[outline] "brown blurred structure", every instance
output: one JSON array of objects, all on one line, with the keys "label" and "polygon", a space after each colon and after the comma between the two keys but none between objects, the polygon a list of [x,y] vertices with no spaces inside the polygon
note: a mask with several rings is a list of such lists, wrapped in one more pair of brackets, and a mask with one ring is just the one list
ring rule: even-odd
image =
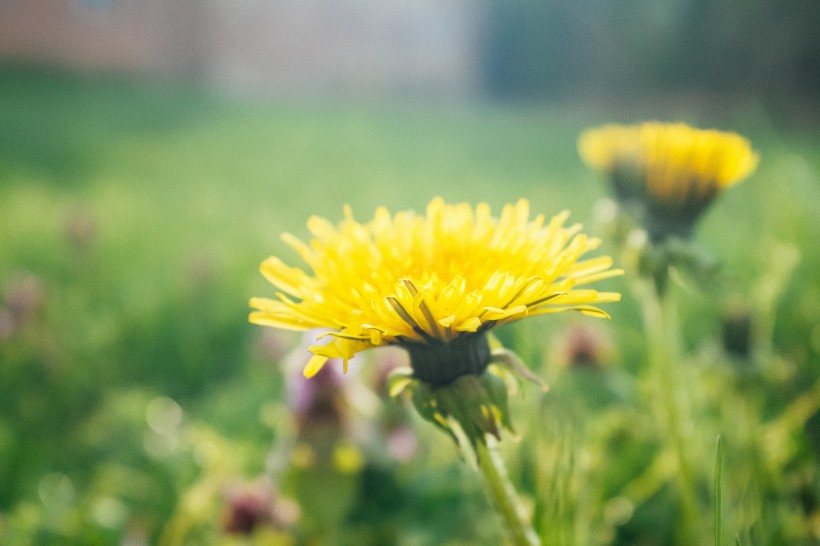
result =
[{"label": "brown blurred structure", "polygon": [[477,21],[466,0],[239,0],[0,0],[0,60],[45,62],[82,70],[110,70],[202,81],[224,88],[297,94],[407,92],[459,95],[471,92],[476,85],[478,64],[475,42]]}]

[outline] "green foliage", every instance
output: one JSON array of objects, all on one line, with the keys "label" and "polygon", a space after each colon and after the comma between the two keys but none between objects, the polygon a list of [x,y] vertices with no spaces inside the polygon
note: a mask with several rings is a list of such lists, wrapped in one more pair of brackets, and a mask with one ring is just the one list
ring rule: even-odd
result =
[{"label": "green foliage", "polygon": [[685,93],[726,93],[747,97],[751,95],[784,103],[781,93],[813,97],[820,89],[820,80],[811,62],[820,54],[820,44],[812,23],[820,16],[820,6],[811,0],[795,0],[786,9],[774,0],[747,1],[743,0],[657,0],[649,4],[632,0],[613,2],[605,0],[526,0],[515,2],[487,0],[481,36],[481,61],[484,86],[491,95],[506,97],[526,97],[565,96],[585,90],[594,94],[602,89],[624,96],[637,95],[645,97],[661,92]]},{"label": "green foliage", "polygon": [[[617,110],[581,103],[495,106],[483,104],[339,104],[228,101],[189,90],[154,87],[109,78],[87,79],[23,70],[5,70],[0,89],[0,542],[4,544],[106,544],[143,540],[153,544],[238,544],[241,539],[224,531],[231,512],[253,506],[244,487],[272,496],[250,544],[300,544],[318,536],[339,544],[498,544],[498,524],[472,472],[461,466],[450,440],[409,411],[406,402],[386,400],[376,380],[379,352],[351,365],[343,424],[327,447],[325,474],[311,470],[321,444],[293,414],[288,383],[299,369],[297,338],[246,324],[248,296],[273,292],[255,271],[265,255],[286,251],[277,235],[286,230],[303,237],[309,214],[340,218],[345,201],[363,219],[379,204],[395,209],[420,208],[434,195],[497,206],[524,196],[547,215],[568,207],[593,232],[600,229],[592,211],[605,190],[576,159],[575,138],[582,127],[620,117],[702,117],[703,111],[668,105]],[[818,539],[820,374],[820,226],[820,158],[816,134],[782,133],[759,108],[730,108],[708,124],[729,126],[748,135],[763,159],[758,173],[723,196],[705,217],[696,236],[723,264],[708,280],[677,275],[669,287],[680,303],[685,420],[698,508],[706,523],[718,518],[724,539],[747,544],[809,544]],[[645,343],[638,309],[626,280],[613,279],[608,286],[624,293],[624,302],[607,307],[614,318],[577,335],[593,318],[541,317],[500,330],[498,336],[552,387],[547,393],[525,382],[509,400],[519,442],[505,433],[504,456],[546,544],[669,544],[681,513],[665,435],[647,393]],[[728,316],[749,325],[724,351],[719,333]],[[715,437],[721,438],[719,478],[715,477]],[[314,506],[312,514],[294,515],[293,505]],[[710,527],[696,530],[709,540],[719,531]]]}]

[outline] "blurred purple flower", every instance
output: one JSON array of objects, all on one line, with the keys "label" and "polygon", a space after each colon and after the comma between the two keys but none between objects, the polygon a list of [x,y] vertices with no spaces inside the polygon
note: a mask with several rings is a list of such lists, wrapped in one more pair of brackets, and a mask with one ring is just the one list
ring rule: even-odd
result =
[{"label": "blurred purple flower", "polygon": [[0,308],[0,339],[8,339],[33,319],[45,307],[45,293],[42,282],[37,276],[27,273],[7,285],[3,293],[3,304]]},{"label": "blurred purple flower", "polygon": [[223,519],[223,527],[225,531],[232,534],[249,535],[262,526],[268,526],[278,529],[283,529],[295,523],[299,516],[299,509],[294,501],[277,495],[273,488],[267,480],[260,480],[259,482],[247,484],[237,484],[230,487],[225,494],[227,504]]}]

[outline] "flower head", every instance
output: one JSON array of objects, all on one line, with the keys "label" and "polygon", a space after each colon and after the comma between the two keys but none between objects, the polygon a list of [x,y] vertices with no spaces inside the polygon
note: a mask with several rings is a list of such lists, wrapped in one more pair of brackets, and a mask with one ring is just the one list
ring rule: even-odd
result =
[{"label": "flower head", "polygon": [[313,237],[309,245],[286,233],[283,238],[306,262],[312,273],[289,266],[274,256],[262,262],[261,272],[279,291],[275,299],[251,298],[251,323],[294,330],[325,328],[330,342],[308,348],[313,354],[303,373],[309,377],[317,373],[329,358],[341,358],[344,363],[361,351],[379,346],[400,345],[409,351],[416,376],[434,386],[447,384],[467,373],[481,373],[490,359],[485,334],[491,328],[529,316],[572,310],[603,317],[609,316],[593,304],[620,300],[620,294],[587,289],[587,284],[623,273],[612,268],[610,257],[582,259],[583,255],[599,246],[599,241],[580,233],[580,225],[564,226],[568,213],[562,213],[547,221],[540,215],[531,220],[526,200],[504,207],[499,218],[492,217],[489,205],[447,204],[438,197],[428,205],[426,216],[404,211],[394,215],[379,207],[370,223],[358,223],[346,207],[344,220],[337,226],[315,216],[307,222]]},{"label": "flower head", "polygon": [[634,203],[645,209],[647,229],[653,239],[658,240],[670,235],[688,236],[696,220],[709,203],[722,191],[743,179],[754,171],[759,157],[752,150],[748,140],[734,133],[696,129],[681,123],[665,124],[658,122],[648,122],[634,126],[607,125],[586,131],[579,138],[578,146],[581,157],[590,167],[607,173],[611,180],[616,197],[628,206]]}]

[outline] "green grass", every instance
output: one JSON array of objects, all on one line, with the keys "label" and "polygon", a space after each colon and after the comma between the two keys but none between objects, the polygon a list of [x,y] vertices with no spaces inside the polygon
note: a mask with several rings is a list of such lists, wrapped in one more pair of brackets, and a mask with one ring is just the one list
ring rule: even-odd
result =
[{"label": "green grass", "polygon": [[[482,103],[245,101],[109,77],[90,78],[5,68],[0,90],[0,309],[8,311],[25,286],[36,286],[22,318],[0,340],[0,541],[10,544],[111,543],[142,533],[153,542],[182,528],[189,543],[232,543],[220,531],[224,484],[262,474],[271,445],[279,443],[293,426],[284,405],[284,374],[276,351],[265,349],[262,329],[246,323],[248,296],[273,294],[256,270],[261,259],[275,253],[297,260],[278,238],[283,230],[306,237],[305,221],[313,213],[338,221],[345,203],[363,220],[380,204],[395,209],[420,208],[438,194],[450,201],[486,201],[495,208],[524,196],[535,210],[549,215],[568,208],[595,233],[594,204],[606,194],[603,183],[584,169],[575,151],[576,134],[591,124],[661,117],[738,130],[749,136],[762,158],[759,172],[716,202],[699,229],[699,240],[724,263],[719,282],[679,289],[695,444],[692,448],[703,507],[714,506],[715,436],[721,435],[722,516],[713,508],[724,535],[745,544],[812,543],[820,492],[817,462],[820,359],[820,226],[820,142],[815,133],[795,131],[757,104],[698,110],[698,103],[656,102],[615,107],[597,103],[491,104]],[[608,283],[625,294],[622,304],[608,306],[614,320],[593,325],[613,342],[602,369],[583,370],[560,366],[557,346],[578,317],[533,319],[498,334],[554,387],[544,398],[525,385],[515,406],[523,441],[507,449],[513,477],[536,510],[535,521],[558,544],[666,544],[677,516],[674,484],[655,462],[663,444],[642,395],[645,351],[638,309],[623,279]],[[421,464],[370,465],[361,480],[337,485],[351,507],[333,541],[437,543],[497,536],[496,523],[469,472],[458,467],[455,450],[415,417],[407,417],[422,439]],[[729,308],[751,314],[753,357],[730,359],[720,349],[719,330]],[[184,419],[169,429],[152,430],[145,414],[169,399],[180,406]],[[283,336],[282,343],[291,348],[299,337]],[[369,495],[357,490],[367,479]]]}]

